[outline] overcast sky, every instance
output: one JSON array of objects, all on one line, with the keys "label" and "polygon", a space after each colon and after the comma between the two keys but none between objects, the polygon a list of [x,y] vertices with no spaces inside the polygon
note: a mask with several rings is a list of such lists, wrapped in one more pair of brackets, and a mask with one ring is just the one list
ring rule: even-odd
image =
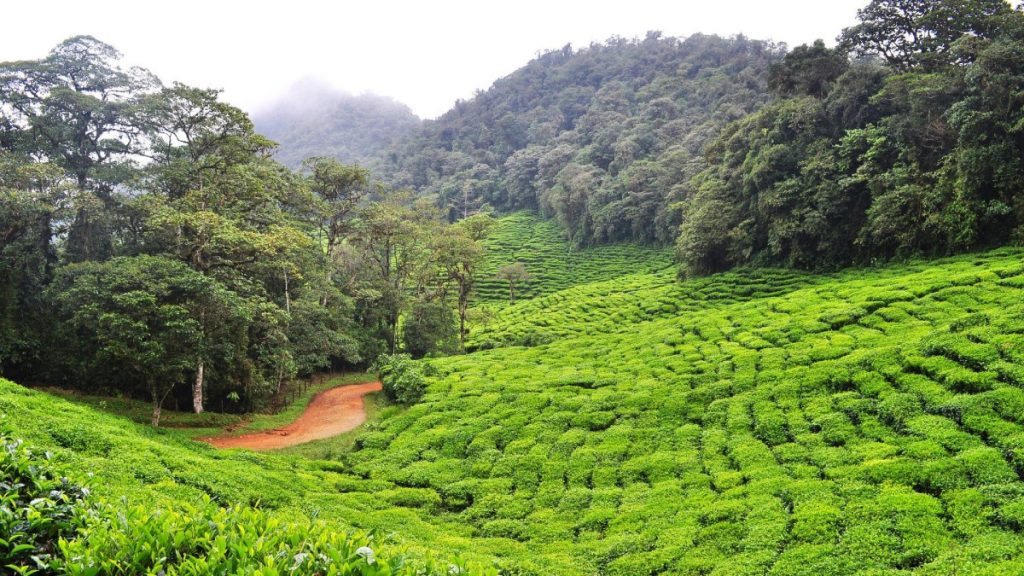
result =
[{"label": "overcast sky", "polygon": [[409,105],[420,117],[433,118],[447,110],[459,98],[466,98],[529,61],[540,51],[570,44],[579,47],[616,35],[626,37],[643,36],[647,30],[660,30],[667,35],[683,36],[698,32],[777,40],[794,46],[820,37],[831,43],[843,27],[854,24],[856,11],[868,0],[605,0],[407,1],[288,0],[267,8],[227,0],[119,1],[62,1],[32,0],[6,2],[0,11],[6,23],[0,39],[0,61],[41,58],[60,40],[78,34],[89,34],[118,48],[131,63],[148,67],[163,80],[224,89],[226,100],[251,112],[268,103],[299,79],[313,77],[351,93],[371,92],[389,96]]}]

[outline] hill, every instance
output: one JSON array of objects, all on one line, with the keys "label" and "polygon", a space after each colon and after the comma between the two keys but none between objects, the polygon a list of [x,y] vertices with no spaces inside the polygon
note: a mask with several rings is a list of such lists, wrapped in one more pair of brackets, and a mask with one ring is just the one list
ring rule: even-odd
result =
[{"label": "hill", "polygon": [[376,153],[391,146],[398,140],[418,128],[421,122],[408,107],[389,98],[371,94],[351,95],[308,79],[294,85],[276,101],[252,115],[257,131],[278,143],[274,158],[288,167],[298,169],[306,158],[317,156],[331,157],[346,163],[364,164]]},{"label": "hill", "polygon": [[725,124],[761,107],[768,99],[766,77],[769,64],[781,58],[784,47],[747,39],[697,35],[684,39],[664,37],[654,31],[642,39],[615,38],[577,50],[570,46],[544,53],[468,101],[458,101],[450,111],[407,136],[379,155],[372,168],[390,185],[413,188],[433,198],[455,218],[486,204],[501,211],[532,209],[558,217],[572,244],[583,245],[631,240],[670,243],[675,237],[679,212],[672,206],[686,195],[688,179],[704,165],[702,148]]},{"label": "hill", "polygon": [[[224,503],[261,501],[281,514],[300,519],[314,507],[327,524],[393,530],[416,549],[495,560],[505,572],[529,574],[768,574],[774,576],[872,574],[1008,574],[1024,570],[1024,460],[1020,458],[1024,427],[1023,250],[1003,249],[931,262],[919,262],[819,276],[777,271],[741,271],[673,285],[663,272],[631,274],[517,303],[498,314],[507,318],[472,335],[495,349],[428,361],[436,372],[423,403],[380,412],[349,450],[329,440],[305,447],[300,456],[219,452],[6,383],[0,386],[0,405],[19,434],[80,470],[96,470],[105,494],[192,500],[205,493]],[[520,319],[558,329],[541,342],[528,342],[511,334]]]}]

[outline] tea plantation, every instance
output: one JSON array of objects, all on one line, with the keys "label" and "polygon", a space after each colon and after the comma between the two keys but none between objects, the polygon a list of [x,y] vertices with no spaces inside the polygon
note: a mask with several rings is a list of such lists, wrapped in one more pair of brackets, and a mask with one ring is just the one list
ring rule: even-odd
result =
[{"label": "tea plantation", "polygon": [[520,212],[499,219],[484,242],[487,252],[474,296],[474,303],[507,303],[509,299],[508,283],[496,277],[500,268],[517,262],[523,263],[530,278],[516,289],[516,300],[523,300],[558,291],[572,286],[609,279],[642,271],[659,271],[674,268],[671,249],[640,246],[635,244],[615,244],[570,250],[557,223],[551,220],[543,220],[530,213]]},{"label": "tea plantation", "polygon": [[380,410],[349,449],[330,452],[331,459],[214,450],[167,432],[158,432],[49,396],[0,381],[0,405],[7,426],[38,448],[55,450],[57,464],[80,473],[91,469],[97,497],[173,507],[177,501],[251,505],[301,532],[314,516],[316,526],[393,535],[378,553],[429,566],[464,557],[468,572],[496,569],[505,574],[766,576],[894,575],[997,575],[1024,572],[1024,249],[1004,249],[954,258],[814,276],[788,271],[743,271],[679,283],[668,270],[619,275],[508,306],[470,336],[473,353],[428,361],[436,373],[421,404]]}]

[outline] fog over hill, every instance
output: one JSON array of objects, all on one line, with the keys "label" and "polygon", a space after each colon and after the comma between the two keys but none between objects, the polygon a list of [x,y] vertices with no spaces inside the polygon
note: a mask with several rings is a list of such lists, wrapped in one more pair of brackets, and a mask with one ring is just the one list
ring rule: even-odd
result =
[{"label": "fog over hill", "polygon": [[372,94],[354,95],[334,88],[316,79],[308,78],[293,85],[272,104],[255,112],[252,117],[258,131],[279,143],[275,159],[292,168],[298,168],[304,159],[311,156],[330,156],[347,163],[362,163],[379,150],[390,146],[398,139],[420,125],[420,120],[407,106],[388,97]]}]

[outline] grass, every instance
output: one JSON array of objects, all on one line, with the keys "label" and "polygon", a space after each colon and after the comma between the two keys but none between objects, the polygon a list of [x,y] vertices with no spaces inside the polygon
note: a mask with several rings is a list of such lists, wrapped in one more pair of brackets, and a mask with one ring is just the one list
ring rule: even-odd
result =
[{"label": "grass", "polygon": [[372,402],[373,417],[358,433],[270,455],[214,449],[0,381],[0,406],[10,427],[36,445],[53,450],[68,469],[95,471],[97,491],[134,502],[194,500],[205,495],[217,502],[256,503],[291,518],[314,516],[334,527],[393,532],[413,554],[463,557],[513,574],[619,575],[995,575],[1024,573],[1024,249],[1005,250],[819,276],[779,271],[746,271],[678,283],[665,271],[621,275],[510,306],[473,334],[476,353],[428,361],[438,370],[423,402],[403,410]]}]

